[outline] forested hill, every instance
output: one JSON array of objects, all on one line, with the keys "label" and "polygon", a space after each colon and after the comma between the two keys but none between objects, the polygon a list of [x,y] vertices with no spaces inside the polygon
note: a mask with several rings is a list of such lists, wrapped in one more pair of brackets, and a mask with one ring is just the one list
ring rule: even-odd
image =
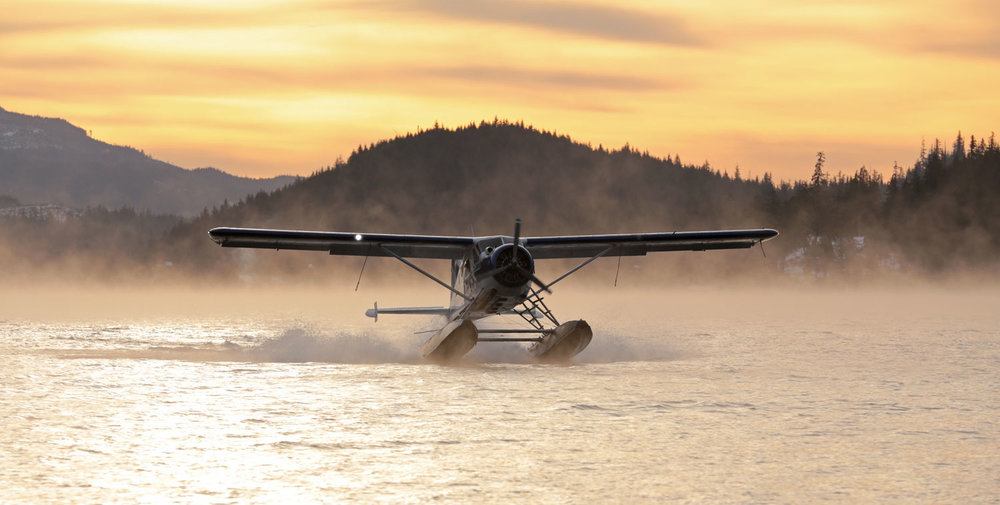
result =
[{"label": "forested hill", "polygon": [[258,194],[242,204],[213,214],[210,221],[235,225],[446,234],[489,234],[510,233],[515,217],[521,217],[530,233],[591,233],[646,229],[669,230],[694,227],[757,226],[764,224],[758,217],[746,214],[755,196],[753,185],[728,181],[710,172],[625,149],[612,152],[578,143],[565,137],[512,123],[494,122],[450,130],[437,128],[359,148],[349,159],[272,194]]},{"label": "forested hill", "polygon": [[194,252],[198,269],[220,261],[216,246],[205,238],[205,231],[215,226],[233,226],[444,234],[510,234],[515,216],[523,219],[526,234],[564,234],[772,227],[780,230],[783,236],[768,244],[768,261],[777,272],[800,277],[864,277],[913,273],[936,275],[966,270],[997,273],[1000,250],[1000,151],[994,138],[965,140],[960,134],[948,150],[937,141],[908,169],[896,166],[888,179],[862,166],[852,175],[826,173],[823,153],[819,153],[811,181],[775,184],[769,174],[750,180],[679,162],[675,157],[657,158],[628,147],[614,150],[578,143],[567,137],[515,123],[496,121],[454,129],[437,128],[360,147],[348,159],[279,191],[257,194],[236,205],[218,208],[172,230],[164,250],[179,258]]},{"label": "forested hill", "polygon": [[510,122],[472,124],[455,130],[436,128],[358,148],[347,160],[271,194],[260,193],[239,204],[218,209],[172,231],[167,247],[181,251],[200,250],[199,255],[218,259],[217,246],[205,238],[205,231],[214,226],[238,226],[328,230],[471,235],[513,234],[514,218],[521,217],[525,234],[570,234],[759,227],[768,223],[756,210],[759,188],[749,182],[726,179],[711,171],[653,157],[627,148],[611,151],[582,144],[565,137]]},{"label": "forested hill", "polygon": [[32,116],[10,112],[0,108],[0,195],[29,204],[55,204],[77,208],[102,206],[110,208],[129,207],[150,212],[195,215],[207,206],[215,205],[226,199],[236,200],[262,189],[272,190],[292,182],[294,177],[259,179],[239,177],[211,168],[188,170],[152,158],[133,148],[108,144],[94,139],[84,130],[61,119]]}]

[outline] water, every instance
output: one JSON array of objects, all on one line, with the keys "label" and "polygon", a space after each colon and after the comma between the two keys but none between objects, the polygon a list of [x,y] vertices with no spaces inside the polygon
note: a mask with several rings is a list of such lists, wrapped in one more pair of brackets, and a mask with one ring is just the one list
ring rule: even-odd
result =
[{"label": "water", "polygon": [[[0,503],[513,503],[998,503],[1000,495],[1000,292],[753,292],[719,289],[664,292],[609,290],[597,301],[564,289],[550,299],[563,319],[586,317],[595,330],[595,341],[571,366],[533,364],[515,344],[480,344],[460,367],[423,364],[415,352],[429,318],[383,318],[377,325],[359,316],[372,296],[347,293],[196,292],[192,293],[47,291],[6,292],[0,312]],[[401,295],[398,305],[442,297],[434,291],[419,299]]]}]

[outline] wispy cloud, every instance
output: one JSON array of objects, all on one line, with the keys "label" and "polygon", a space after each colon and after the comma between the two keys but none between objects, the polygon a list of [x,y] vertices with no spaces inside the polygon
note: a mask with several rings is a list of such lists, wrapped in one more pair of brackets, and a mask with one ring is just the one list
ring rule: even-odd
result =
[{"label": "wispy cloud", "polygon": [[515,0],[500,2],[478,0],[398,0],[380,4],[384,9],[396,12],[411,12],[458,20],[492,24],[514,25],[536,29],[618,41],[647,43],[676,46],[701,46],[708,43],[680,18],[657,12],[647,12],[616,7],[572,2],[553,3],[534,1]]},{"label": "wispy cloud", "polygon": [[949,17],[950,23],[937,23],[925,28],[912,46],[918,50],[939,53],[954,56],[996,60],[1000,58],[1000,4],[993,0],[967,0],[967,4],[953,7],[954,16]]},{"label": "wispy cloud", "polygon": [[995,35],[990,37],[984,37],[978,40],[955,42],[924,44],[919,46],[920,49],[930,52],[968,57],[972,57],[990,60],[1000,60],[1000,36]]},{"label": "wispy cloud", "polygon": [[[114,141],[189,157],[188,167],[230,160],[236,150],[261,167],[299,165],[305,173],[360,144],[440,120],[452,126],[495,116],[524,120],[598,144],[642,146],[657,154],[680,153],[685,160],[710,160],[714,166],[760,170],[809,169],[814,152],[844,142],[845,166],[903,158],[921,138],[967,130],[988,131],[1000,105],[994,89],[1000,77],[1000,4],[993,0],[961,0],[945,9],[935,0],[853,0],[845,2],[801,2],[797,0],[627,3],[599,0],[489,2],[482,0],[94,0],[5,0],[0,19],[0,105],[27,113],[66,117]],[[291,146],[279,153],[268,145]],[[739,142],[739,134],[758,136]]]},{"label": "wispy cloud", "polygon": [[582,88],[602,90],[637,91],[660,90],[677,86],[657,79],[628,75],[560,70],[546,70],[492,66],[480,66],[472,65],[424,69],[425,74],[446,78],[456,79],[478,84],[493,84],[513,86],[544,86],[548,88]]},{"label": "wispy cloud", "polygon": [[37,9],[16,9],[6,12],[4,17],[0,22],[0,35],[10,35],[46,32],[88,31],[100,31],[109,29],[196,25],[211,25],[223,20],[232,21],[232,13],[225,13],[212,9],[205,9],[198,11],[174,8],[167,6],[125,6],[96,3],[85,9],[70,9],[60,10],[54,5],[44,5]]}]

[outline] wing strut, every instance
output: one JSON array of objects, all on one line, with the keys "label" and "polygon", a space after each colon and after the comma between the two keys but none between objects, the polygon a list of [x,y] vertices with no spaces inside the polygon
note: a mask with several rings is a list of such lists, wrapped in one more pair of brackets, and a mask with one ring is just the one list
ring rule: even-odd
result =
[{"label": "wing strut", "polygon": [[621,260],[621,256],[619,253],[618,259],[615,278],[613,287],[617,287],[617,284],[619,276],[620,270]]},{"label": "wing strut", "polygon": [[403,263],[429,278],[467,301],[472,301],[472,299],[463,293],[455,289],[426,271],[387,248],[383,245],[379,244],[380,248]]},{"label": "wing strut", "polygon": [[614,246],[610,246],[605,249],[594,256],[588,259],[579,265],[545,286],[546,290],[558,282],[579,270],[593,261],[605,255],[614,249]]},{"label": "wing strut", "polygon": [[[357,292],[360,285],[360,284],[367,261],[369,257],[370,256],[366,254],[363,264],[359,273],[359,277],[355,288],[355,292]],[[370,248],[369,246],[369,254],[370,252],[371,246]]]}]

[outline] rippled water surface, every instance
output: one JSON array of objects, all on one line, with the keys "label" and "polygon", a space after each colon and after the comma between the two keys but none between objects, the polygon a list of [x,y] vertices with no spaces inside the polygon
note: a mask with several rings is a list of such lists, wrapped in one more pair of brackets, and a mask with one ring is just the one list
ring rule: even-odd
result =
[{"label": "rippled water surface", "polygon": [[[339,502],[540,503],[810,503],[996,503],[1000,497],[1000,300],[998,292],[866,292],[630,291],[601,289],[599,301],[564,290],[550,298],[562,319],[585,317],[596,330],[593,344],[569,366],[534,364],[517,345],[481,343],[462,365],[446,367],[421,363],[416,351],[431,318],[367,320],[360,316],[372,296],[343,293],[176,292],[5,292],[0,315],[0,503],[335,503]],[[427,302],[432,293],[382,306]]]}]

